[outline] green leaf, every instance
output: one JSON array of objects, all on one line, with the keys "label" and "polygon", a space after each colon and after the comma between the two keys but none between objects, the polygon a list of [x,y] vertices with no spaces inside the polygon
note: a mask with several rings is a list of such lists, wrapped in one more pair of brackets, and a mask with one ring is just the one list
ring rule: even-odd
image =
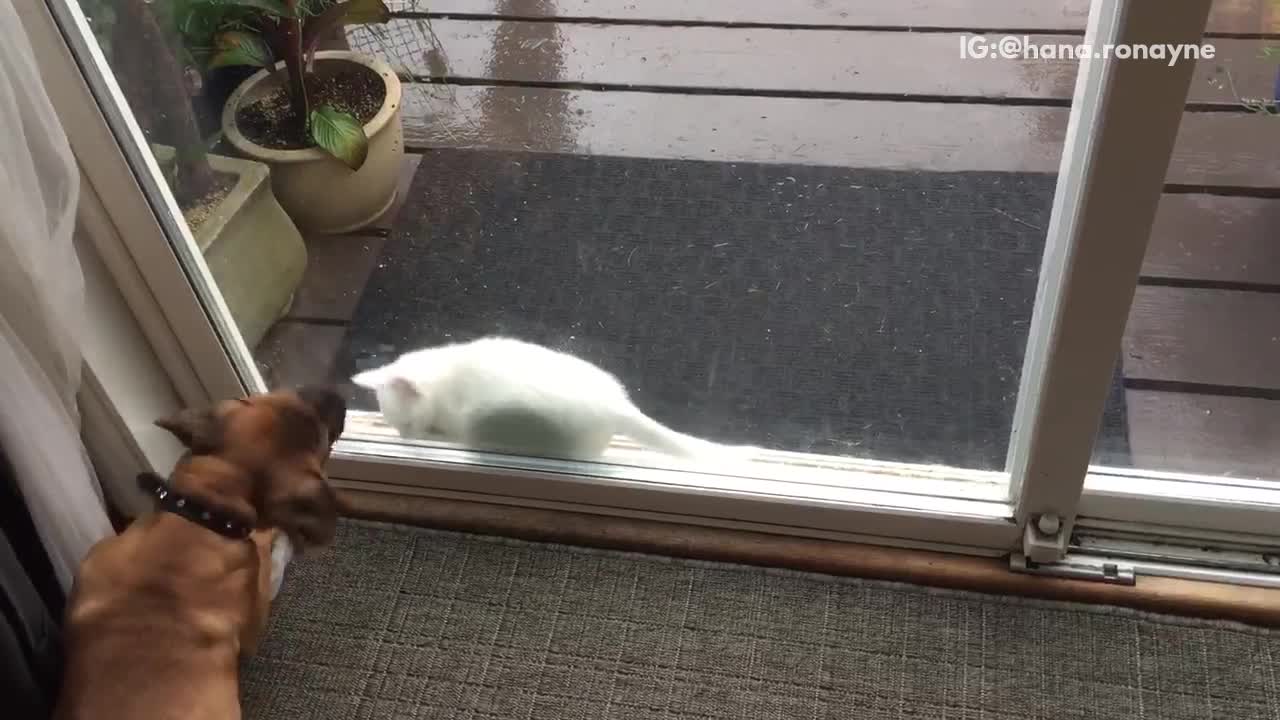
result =
[{"label": "green leaf", "polygon": [[348,6],[345,14],[344,23],[348,25],[362,24],[385,23],[390,20],[390,10],[382,0],[350,0],[344,4]]},{"label": "green leaf", "polygon": [[239,31],[231,31],[219,34],[215,40],[215,52],[208,64],[210,69],[231,66],[242,66],[265,67],[271,65],[271,50],[262,37],[252,33]]},{"label": "green leaf", "polygon": [[336,157],[353,170],[359,170],[365,162],[368,151],[368,139],[360,123],[350,114],[339,111],[327,105],[310,112],[310,130],[312,138],[316,145]]}]

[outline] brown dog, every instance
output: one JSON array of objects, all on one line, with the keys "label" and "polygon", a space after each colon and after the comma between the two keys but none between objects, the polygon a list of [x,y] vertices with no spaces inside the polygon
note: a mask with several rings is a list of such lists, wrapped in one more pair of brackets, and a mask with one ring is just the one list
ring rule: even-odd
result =
[{"label": "brown dog", "polygon": [[139,518],[118,536],[97,543],[82,562],[68,604],[65,634],[67,664],[55,717],[66,719],[240,719],[238,664],[254,651],[265,627],[270,599],[270,547],[274,531],[284,531],[297,551],[329,544],[336,530],[338,500],[323,471],[332,445],[344,428],[346,405],[340,394],[329,388],[305,388],[222,402],[206,411],[187,411],[156,423],[176,435],[190,451],[177,465],[167,484],[156,481],[152,488],[161,511]]}]

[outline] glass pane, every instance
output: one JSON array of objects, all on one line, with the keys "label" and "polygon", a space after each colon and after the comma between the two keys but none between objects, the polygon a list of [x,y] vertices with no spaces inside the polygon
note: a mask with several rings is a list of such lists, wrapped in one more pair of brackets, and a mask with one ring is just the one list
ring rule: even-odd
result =
[{"label": "glass pane", "polygon": [[[551,456],[597,457],[611,437],[624,436],[660,454],[628,456],[635,462],[658,462],[661,453],[737,459],[701,442],[754,446],[775,462],[852,468],[830,459],[945,466],[1003,497],[1005,455],[1078,62],[1070,54],[1087,21],[1085,2],[1017,8],[1007,3],[800,4],[781,14],[770,4],[595,3],[585,24],[579,3],[509,0],[391,5],[388,22],[325,26],[330,0],[301,1],[303,39],[322,51],[299,65],[308,113],[288,72],[266,73],[255,66],[280,55],[291,23],[252,7],[202,0],[81,0],[130,104],[161,159],[210,270],[269,386],[331,379],[348,385],[365,430]],[[495,336],[537,344],[484,343],[427,354],[366,377],[411,353]],[[967,27],[1036,28],[1014,42],[965,34]],[[1108,414],[1120,427],[1124,400],[1117,384]],[[383,387],[383,402],[350,380],[357,375]]]},{"label": "glass pane", "polygon": [[[1182,125],[1124,339],[1121,358],[1126,414],[1117,434],[1104,435],[1095,448],[1094,463],[1105,466],[1233,478],[1272,480],[1280,478],[1280,240],[1280,205],[1275,143],[1280,139],[1280,41],[1210,38],[1217,51],[1215,60],[1203,60]],[[1274,9],[1247,13],[1237,7],[1237,13],[1216,12],[1219,30],[1254,35],[1280,31],[1280,17]]]}]

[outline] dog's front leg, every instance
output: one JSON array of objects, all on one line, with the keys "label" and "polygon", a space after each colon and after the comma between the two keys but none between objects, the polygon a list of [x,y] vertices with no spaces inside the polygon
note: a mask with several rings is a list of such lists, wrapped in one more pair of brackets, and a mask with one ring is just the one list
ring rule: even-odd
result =
[{"label": "dog's front leg", "polygon": [[271,601],[274,597],[273,584],[273,548],[278,529],[254,530],[250,538],[255,547],[257,564],[256,579],[253,589],[248,618],[242,633],[240,654],[242,658],[247,658],[255,654],[266,629]]},{"label": "dog's front leg", "polygon": [[277,531],[272,542],[270,554],[271,569],[270,582],[270,598],[273,602],[281,588],[285,571],[288,564],[292,559],[294,554],[293,545],[286,533]]}]

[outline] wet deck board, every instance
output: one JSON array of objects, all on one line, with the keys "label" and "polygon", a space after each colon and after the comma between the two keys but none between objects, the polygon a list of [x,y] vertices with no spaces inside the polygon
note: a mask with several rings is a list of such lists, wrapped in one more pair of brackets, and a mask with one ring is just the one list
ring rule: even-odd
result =
[{"label": "wet deck board", "polygon": [[[855,167],[957,171],[973,170],[1057,172],[1069,113],[1067,109],[958,104],[693,95],[637,92],[601,92],[544,88],[416,85],[406,91],[404,114],[405,136],[408,147],[480,147],[643,157],[758,162],[778,161]],[[1172,184],[1268,189],[1280,187],[1280,153],[1275,151],[1277,120],[1252,114],[1188,113],[1184,118],[1167,180]]]},{"label": "wet deck board", "polygon": [[1280,199],[1193,194],[1175,194],[1162,197],[1142,273],[1148,277],[1219,283],[1235,283],[1280,288]]},{"label": "wet deck board", "polygon": [[1280,390],[1280,293],[1225,290],[1219,289],[1145,286],[1137,289],[1124,340],[1124,374],[1125,378],[1272,390]]},{"label": "wet deck board", "polygon": [[[1090,0],[776,0],[772,2],[750,2],[746,0],[391,0],[392,9],[447,14],[469,14],[508,17],[612,20],[617,21],[683,22],[850,27],[890,27],[1082,31],[1087,21]],[[1218,33],[1280,33],[1280,6],[1270,0],[1216,0],[1210,19],[1208,31]]]},{"label": "wet deck board", "polygon": [[345,326],[300,322],[287,319],[275,324],[254,351],[259,369],[268,387],[297,387],[302,385],[327,382],[331,377],[336,357],[346,333]]},{"label": "wet deck board", "polygon": [[1280,458],[1277,454],[1276,438],[1280,436],[1280,401],[1262,399],[1178,393],[1129,390],[1126,395],[1133,466],[1145,469],[1269,479],[1280,477]]},{"label": "wet deck board", "polygon": [[[399,19],[376,31],[383,39],[376,42],[357,38],[353,43],[380,49],[398,71],[411,76],[521,84],[663,89],[675,91],[756,94],[827,94],[848,97],[920,97],[1067,103],[1073,94],[1078,63],[1069,59],[961,59],[962,34],[755,28],[631,26],[435,19]],[[1216,40],[1216,57],[1198,63],[1188,102],[1219,107],[1239,107],[1241,99],[1269,97],[1274,90],[1277,63],[1261,55],[1266,40]],[[1070,36],[1030,35],[1037,45],[1074,45],[1080,40]]]}]

